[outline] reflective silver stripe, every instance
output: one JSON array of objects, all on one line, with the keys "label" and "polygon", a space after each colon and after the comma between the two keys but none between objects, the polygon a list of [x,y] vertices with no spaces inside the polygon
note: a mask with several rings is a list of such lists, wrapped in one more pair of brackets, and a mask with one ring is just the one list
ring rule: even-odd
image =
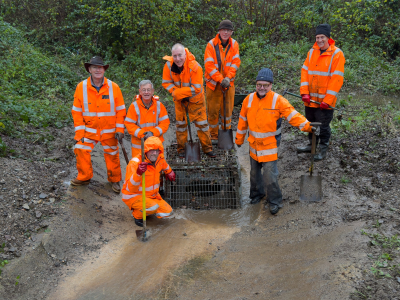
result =
[{"label": "reflective silver stripe", "polygon": [[117,114],[114,112],[101,112],[99,113],[98,111],[97,116],[99,117],[110,116],[114,116]]},{"label": "reflective silver stripe", "polygon": [[174,85],[178,87],[182,86],[181,85],[181,81],[176,81],[178,82],[174,82]]},{"label": "reflective silver stripe", "polygon": [[123,193],[122,199],[126,199],[124,200],[130,199],[137,196],[141,196],[141,194],[132,194],[128,195]]},{"label": "reflective silver stripe", "polygon": [[120,105],[122,106],[117,106],[116,109],[116,111],[118,111],[126,108],[125,105]]},{"label": "reflective silver stripe", "polygon": [[324,98],[325,96],[325,94],[311,93],[310,92],[310,96],[320,98]]},{"label": "reflective silver stripe", "polygon": [[207,132],[209,130],[209,126],[208,126],[201,128],[199,126],[198,130],[200,130],[204,132]]},{"label": "reflective silver stripe", "polygon": [[138,145],[131,143],[131,146],[132,148],[141,149],[141,145]]},{"label": "reflective silver stripe", "polygon": [[195,124],[200,125],[204,125],[208,124],[207,120],[203,120],[205,121],[194,121]]},{"label": "reflective silver stripe", "polygon": [[130,183],[135,186],[137,186],[141,184],[141,181],[137,181],[139,182],[133,180],[133,174],[130,178]]},{"label": "reflective silver stripe", "polygon": [[309,64],[311,60],[311,59],[314,49],[312,48],[311,47],[309,54]]},{"label": "reflective silver stripe", "polygon": [[137,123],[140,127],[140,110],[137,102],[136,101],[134,102],[133,103],[138,120]]},{"label": "reflective silver stripe", "polygon": [[141,128],[148,127],[153,127],[157,125],[156,123],[145,123],[143,124],[139,124]]},{"label": "reflective silver stripe", "polygon": [[108,152],[104,151],[105,154],[114,155],[116,155],[118,152],[118,150],[113,152]]},{"label": "reflective silver stripe", "polygon": [[[84,108],[85,112],[83,112],[83,116],[96,116],[100,117],[107,116],[114,116],[116,115],[115,110],[115,103],[113,94],[113,90],[112,81],[108,79],[107,80],[109,92],[110,107],[110,111],[108,112],[97,112],[97,114],[94,112],[89,112],[88,99],[87,79],[83,81],[83,94]],[[125,108],[125,104],[121,106],[117,107],[117,111],[119,107],[119,111],[120,110]]]},{"label": "reflective silver stripe", "polygon": [[114,128],[112,129],[105,129],[100,132],[100,135],[107,133],[112,133],[116,131],[116,129]]},{"label": "reflective silver stripe", "polygon": [[273,132],[258,132],[250,130],[249,131],[250,135],[251,135],[256,138],[265,138],[281,134],[281,128],[279,128],[279,129]]},{"label": "reflective silver stripe", "polygon": [[168,115],[164,115],[166,116],[160,118],[159,120],[160,122],[165,120],[169,119]]},{"label": "reflective silver stripe", "polygon": [[170,73],[171,80],[172,78],[173,80],[171,69],[171,65],[169,61],[166,62],[168,63],[166,63],[169,69]]},{"label": "reflective silver stripe", "polygon": [[217,72],[217,69],[215,69],[213,70],[208,74],[211,76]]},{"label": "reflective silver stripe", "polygon": [[87,84],[87,80],[86,78],[83,82],[83,100],[84,108],[85,112],[89,113],[88,98]]},{"label": "reflective silver stripe", "polygon": [[[125,189],[129,192],[131,192],[127,184],[125,187]],[[125,186],[125,183],[124,184]]]},{"label": "reflective silver stripe", "polygon": [[306,70],[308,70],[308,67],[304,65],[301,67]]},{"label": "reflective silver stripe", "polygon": [[[228,117],[225,117],[226,122],[227,121],[231,120],[232,116]],[[220,118],[223,122],[223,118],[224,119],[222,115],[220,115]]]},{"label": "reflective silver stripe", "polygon": [[251,93],[249,97],[248,106],[248,108],[250,108],[253,100],[254,94],[255,93]]},{"label": "reflective silver stripe", "polygon": [[174,84],[170,84],[167,88],[167,90],[171,89],[172,88],[176,86]]},{"label": "reflective silver stripe", "polygon": [[162,217],[166,217],[170,216],[172,212],[170,213],[156,213],[156,216]]},{"label": "reflective silver stripe", "polygon": [[340,71],[335,71],[331,74],[334,75],[338,75],[343,77],[344,75],[344,73]]},{"label": "reflective silver stripe", "polygon": [[173,83],[173,80],[164,80],[163,78],[162,83]]},{"label": "reflective silver stripe", "polygon": [[115,150],[119,148],[116,146],[109,146],[105,145],[107,146],[103,146],[104,151],[106,149],[110,149]]},{"label": "reflective silver stripe", "polygon": [[141,129],[139,128],[135,130],[134,135],[134,136],[138,137],[138,135]]},{"label": "reflective silver stripe", "polygon": [[296,115],[298,113],[295,109],[293,112],[289,114],[290,115],[286,118],[288,122],[289,121],[290,121],[294,115]]},{"label": "reflective silver stripe", "polygon": [[200,84],[192,84],[192,86],[194,86],[196,88],[201,88],[202,85]]},{"label": "reflective silver stripe", "polygon": [[164,171],[168,171],[170,168],[169,164],[168,167],[162,170]]},{"label": "reflective silver stripe", "polygon": [[208,42],[208,43],[213,46],[215,46],[213,44],[213,40],[215,39],[213,39]]},{"label": "reflective silver stripe", "polygon": [[239,118],[245,121],[246,122],[247,122],[247,118],[242,116],[241,114],[239,117]]},{"label": "reflective silver stripe", "polygon": [[163,130],[159,127],[157,126],[155,127],[160,133],[161,136],[163,134]]},{"label": "reflective silver stripe", "polygon": [[271,109],[275,109],[277,100],[279,95],[280,94],[274,93],[272,105]]},{"label": "reflective silver stripe", "polygon": [[156,125],[160,124],[159,123],[159,121],[160,109],[161,111],[160,106],[161,105],[160,101],[157,101],[156,112]]},{"label": "reflective silver stripe", "polygon": [[242,134],[246,134],[247,133],[247,129],[243,131],[238,129],[237,128],[237,133]]},{"label": "reflective silver stripe", "polygon": [[230,66],[236,70],[238,70],[238,66],[237,66],[234,64],[233,64]]},{"label": "reflective silver stripe", "polygon": [[96,116],[97,115],[94,111],[93,113],[87,112],[83,112],[82,115],[85,116]]},{"label": "reflective silver stripe", "polygon": [[186,121],[176,121],[176,124],[181,125],[186,125]]},{"label": "reflective silver stripe", "polygon": [[136,158],[132,158],[132,160],[136,162],[140,162],[138,158],[134,157]]},{"label": "reflective silver stripe", "polygon": [[299,129],[302,130],[304,127],[309,121],[307,119],[306,121],[302,123],[299,125]]},{"label": "reflective silver stripe", "polygon": [[215,125],[209,124],[209,127],[214,128],[218,127],[218,124]]},{"label": "reflective silver stripe", "polygon": [[327,93],[328,94],[332,95],[337,96],[338,93],[334,91],[330,90],[328,90]]},{"label": "reflective silver stripe", "polygon": [[182,85],[184,87],[190,87],[190,83],[187,83],[183,82]]},{"label": "reflective silver stripe", "polygon": [[82,126],[76,126],[74,129],[76,130],[74,131],[83,130],[85,129],[85,125],[80,125]]},{"label": "reflective silver stripe", "polygon": [[226,66],[231,66],[231,62],[227,62],[229,63],[226,63]]},{"label": "reflective silver stripe", "polygon": [[329,66],[328,73],[332,72],[331,71],[332,63],[334,57],[337,53],[341,52],[341,49],[337,48],[334,52],[331,58],[330,64]]},{"label": "reflective silver stripe", "polygon": [[190,87],[190,89],[192,93],[192,97],[196,95],[196,92],[194,88],[192,87]]},{"label": "reflective silver stripe", "polygon": [[204,63],[208,62],[209,61],[215,62],[213,61],[215,60],[211,57],[210,57],[206,59],[205,59]]},{"label": "reflective silver stripe", "polygon": [[257,151],[251,147],[249,147],[251,152],[255,154],[256,154],[257,157],[271,155],[277,154],[278,152],[278,148],[269,149]]},{"label": "reflective silver stripe", "polygon": [[95,145],[97,144],[97,141],[86,138],[84,138],[84,142],[87,143],[91,143]]},{"label": "reflective silver stripe", "polygon": [[80,108],[73,106],[72,109],[73,111],[82,112],[82,108]]},{"label": "reflective silver stripe", "polygon": [[181,132],[185,132],[187,129],[187,127],[183,127],[183,128],[178,127],[177,126],[176,131]]},{"label": "reflective silver stripe", "polygon": [[232,49],[235,44],[236,40],[235,41],[232,37]]},{"label": "reflective silver stripe", "polygon": [[307,86],[310,84],[307,82],[303,82],[302,81],[301,86]]},{"label": "reflective silver stripe", "polygon": [[109,88],[109,92],[110,108],[110,112],[113,112],[115,116],[115,105],[113,93],[112,81],[108,79],[107,80]]},{"label": "reflective silver stripe", "polygon": [[124,128],[124,124],[121,124],[117,123],[116,126],[118,128]]},{"label": "reflective silver stripe", "polygon": [[219,69],[219,65],[218,64],[214,64],[214,66],[218,69]]},{"label": "reflective silver stripe", "polygon": [[211,79],[206,79],[206,81],[211,83],[211,84],[215,86],[216,84],[217,86],[217,82]]},{"label": "reflective silver stripe", "polygon": [[230,79],[231,82],[235,80],[235,77],[234,77]]},{"label": "reflective silver stripe", "polygon": [[80,149],[92,151],[92,148],[89,146],[78,144],[76,144],[75,147],[75,149]]},{"label": "reflective silver stripe", "polygon": [[125,120],[126,122],[130,122],[136,124],[138,123],[134,120],[128,117],[126,117]]},{"label": "reflective silver stripe", "polygon": [[97,130],[95,129],[90,128],[86,127],[85,130],[86,131],[92,133],[97,133]]},{"label": "reflective silver stripe", "polygon": [[233,59],[238,58],[240,59],[240,55],[238,54],[237,54],[233,56],[232,59],[233,61]]},{"label": "reflective silver stripe", "polygon": [[154,206],[147,208],[146,207],[146,211],[150,211],[148,212],[152,211],[156,211],[159,207],[158,203],[157,205],[156,203]]},{"label": "reflective silver stripe", "polygon": [[311,75],[315,75],[326,76],[330,76],[330,73],[329,72],[315,71],[308,71],[308,74]]},{"label": "reflective silver stripe", "polygon": [[[159,188],[159,184],[158,184],[145,188],[145,191],[152,191],[158,188]],[[140,191],[142,191],[142,187],[140,185],[139,190]]]}]

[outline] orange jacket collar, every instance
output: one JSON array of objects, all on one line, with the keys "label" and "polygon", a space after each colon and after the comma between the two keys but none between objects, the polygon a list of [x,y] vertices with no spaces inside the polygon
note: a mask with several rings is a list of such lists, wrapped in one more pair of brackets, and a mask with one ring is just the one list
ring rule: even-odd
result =
[{"label": "orange jacket collar", "polygon": [[[214,40],[213,44],[216,45],[220,43],[222,44],[222,42],[219,38],[219,32],[214,39]],[[233,47],[232,43],[232,39],[230,36],[229,39],[228,43],[230,44],[231,48]]]},{"label": "orange jacket collar", "polygon": [[[144,102],[143,104],[142,96],[140,95],[136,95],[136,98],[135,96],[137,103],[138,101],[139,105],[141,105],[145,107]],[[153,101],[151,106],[150,107],[154,105],[158,100],[159,102],[159,96],[155,95],[153,95],[152,100]]]},{"label": "orange jacket collar", "polygon": [[[189,71],[187,69],[189,68],[193,70],[194,71],[196,71],[198,67],[198,65],[195,60],[195,56],[187,49],[189,48],[185,48],[186,58],[185,62],[183,66],[185,71]],[[172,66],[173,60],[172,56],[164,56],[163,59],[166,60],[170,61]]]}]

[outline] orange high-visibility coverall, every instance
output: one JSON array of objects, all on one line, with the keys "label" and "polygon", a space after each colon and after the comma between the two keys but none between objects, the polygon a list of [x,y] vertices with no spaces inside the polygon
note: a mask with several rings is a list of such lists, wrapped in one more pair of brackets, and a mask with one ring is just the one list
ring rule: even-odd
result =
[{"label": "orange high-visibility coverall", "polygon": [[136,95],[136,100],[130,105],[125,121],[125,125],[131,137],[132,158],[141,153],[141,137],[143,137],[145,132],[149,131],[153,133],[153,136],[159,137],[162,143],[164,140],[163,135],[168,129],[170,122],[166,108],[159,100],[159,96],[153,96],[151,106],[147,109],[143,103],[140,95]]},{"label": "orange high-visibility coverall", "polygon": [[[224,50],[219,37],[218,33],[215,38],[209,41],[206,47],[204,59],[205,64],[206,96],[208,115],[208,120],[210,128],[211,139],[218,139],[218,119],[220,114],[221,124],[221,129],[223,129],[224,120],[223,119],[223,94],[221,90],[220,84],[225,77],[230,77],[230,87],[226,93],[225,110],[226,128],[231,129],[231,121],[234,104],[235,89],[234,80],[238,69],[241,63],[239,52],[239,45],[236,40],[229,38],[228,44]],[[218,46],[222,66],[219,66],[216,54],[215,46]]]},{"label": "orange high-visibility coverall", "polygon": [[[156,162],[153,164],[145,156],[145,162],[149,163],[145,174],[146,204],[146,215],[156,214],[157,218],[169,217],[172,212],[172,208],[167,202],[163,200],[159,193],[160,179],[160,172],[164,171],[165,174],[169,174],[172,170],[164,158],[164,148],[161,141],[158,137],[149,137],[144,144],[144,151],[147,152],[150,150],[157,149],[161,151]],[[143,161],[140,154],[131,159],[127,167],[125,181],[122,190],[122,199],[127,206],[133,211],[132,214],[135,219],[143,219],[142,177],[137,174],[138,165]]]},{"label": "orange high-visibility coverall", "polygon": [[[300,94],[310,94],[312,100],[319,102],[324,102],[333,107],[335,107],[338,93],[343,85],[345,57],[341,49],[337,48],[333,39],[329,39],[329,48],[322,54],[316,42],[313,47],[309,52],[301,70],[301,81]],[[304,103],[306,106],[319,108],[319,104],[309,103],[311,104]]]},{"label": "orange high-visibility coverall", "polygon": [[[117,182],[121,181],[121,173],[118,144],[114,134],[118,132],[124,133],[124,120],[126,113],[123,97],[120,89],[117,84],[106,78],[99,92],[92,86],[90,77],[79,83],[75,92],[72,110],[72,116],[74,121],[75,133],[74,139],[79,141],[74,148],[74,152],[76,156],[78,173],[77,179],[83,181],[90,180],[93,176],[93,170],[91,160],[91,151],[98,142],[102,143],[107,170],[108,181],[113,182]],[[80,140],[84,138],[83,142]]]},{"label": "orange high-visibility coverall", "polygon": [[[197,128],[197,134],[202,146],[203,152],[207,153],[213,150],[212,148],[206,111],[203,86],[203,73],[202,68],[193,55],[187,48],[185,48],[186,58],[182,71],[174,64],[172,56],[164,56],[163,59],[167,61],[164,67],[162,84],[164,88],[172,94],[175,103],[176,123],[176,133],[178,146],[177,148],[178,152],[182,151],[185,147],[187,139],[187,124],[185,107],[188,106],[190,122],[193,122]],[[184,103],[180,102],[185,98],[189,98],[189,102]]]},{"label": "orange high-visibility coverall", "polygon": [[243,144],[247,130],[249,130],[249,135],[248,139],[250,148],[250,156],[258,162],[266,162],[273,161],[278,159],[278,149],[281,137],[281,124],[283,116],[293,126],[297,127],[302,131],[311,132],[310,122],[302,115],[296,111],[292,105],[282,96],[270,90],[261,100],[256,93],[249,94],[243,102],[236,134],[235,142],[238,146]]}]

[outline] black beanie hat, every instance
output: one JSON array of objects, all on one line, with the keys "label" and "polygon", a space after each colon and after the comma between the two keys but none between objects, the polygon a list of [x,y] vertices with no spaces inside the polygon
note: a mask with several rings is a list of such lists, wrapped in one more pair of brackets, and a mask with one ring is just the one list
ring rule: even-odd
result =
[{"label": "black beanie hat", "polygon": [[266,81],[272,83],[273,83],[273,72],[268,68],[264,68],[259,71],[257,76],[256,78],[256,82],[259,81]]},{"label": "black beanie hat", "polygon": [[321,24],[317,26],[316,31],[316,35],[322,34],[328,37],[329,38],[330,38],[331,26],[328,24]]},{"label": "black beanie hat", "polygon": [[219,25],[218,30],[225,29],[232,30],[232,31],[234,30],[233,23],[229,20],[225,20],[221,21]]}]

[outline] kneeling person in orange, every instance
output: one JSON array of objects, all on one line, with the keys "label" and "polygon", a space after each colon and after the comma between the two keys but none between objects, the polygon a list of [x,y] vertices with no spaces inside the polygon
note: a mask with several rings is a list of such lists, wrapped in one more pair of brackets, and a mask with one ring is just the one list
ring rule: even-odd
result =
[{"label": "kneeling person in orange", "polygon": [[120,89],[118,85],[103,76],[109,65],[105,65],[101,57],[96,56],[91,59],[89,63],[85,63],[85,68],[92,75],[78,84],[75,92],[72,113],[75,130],[75,138],[76,143],[74,149],[77,162],[78,175],[76,179],[71,180],[71,185],[88,185],[93,175],[93,170],[91,160],[91,152],[99,141],[103,147],[105,160],[107,169],[108,181],[112,183],[112,188],[116,193],[120,192],[120,182],[122,178],[119,155],[119,151],[117,139],[124,137],[124,120],[126,113],[123,97]]},{"label": "kneeling person in orange", "polygon": [[154,214],[159,218],[169,217],[172,212],[172,208],[167,202],[163,200],[159,193],[160,177],[160,172],[164,171],[168,180],[175,181],[175,174],[164,158],[164,148],[160,139],[157,137],[152,136],[147,139],[144,144],[145,158],[143,162],[140,154],[131,159],[127,167],[125,181],[122,191],[123,196],[122,199],[128,207],[132,210],[132,214],[135,219],[136,226],[143,226],[143,219],[142,186],[142,174],[145,173],[146,205],[146,215],[150,215]]}]

